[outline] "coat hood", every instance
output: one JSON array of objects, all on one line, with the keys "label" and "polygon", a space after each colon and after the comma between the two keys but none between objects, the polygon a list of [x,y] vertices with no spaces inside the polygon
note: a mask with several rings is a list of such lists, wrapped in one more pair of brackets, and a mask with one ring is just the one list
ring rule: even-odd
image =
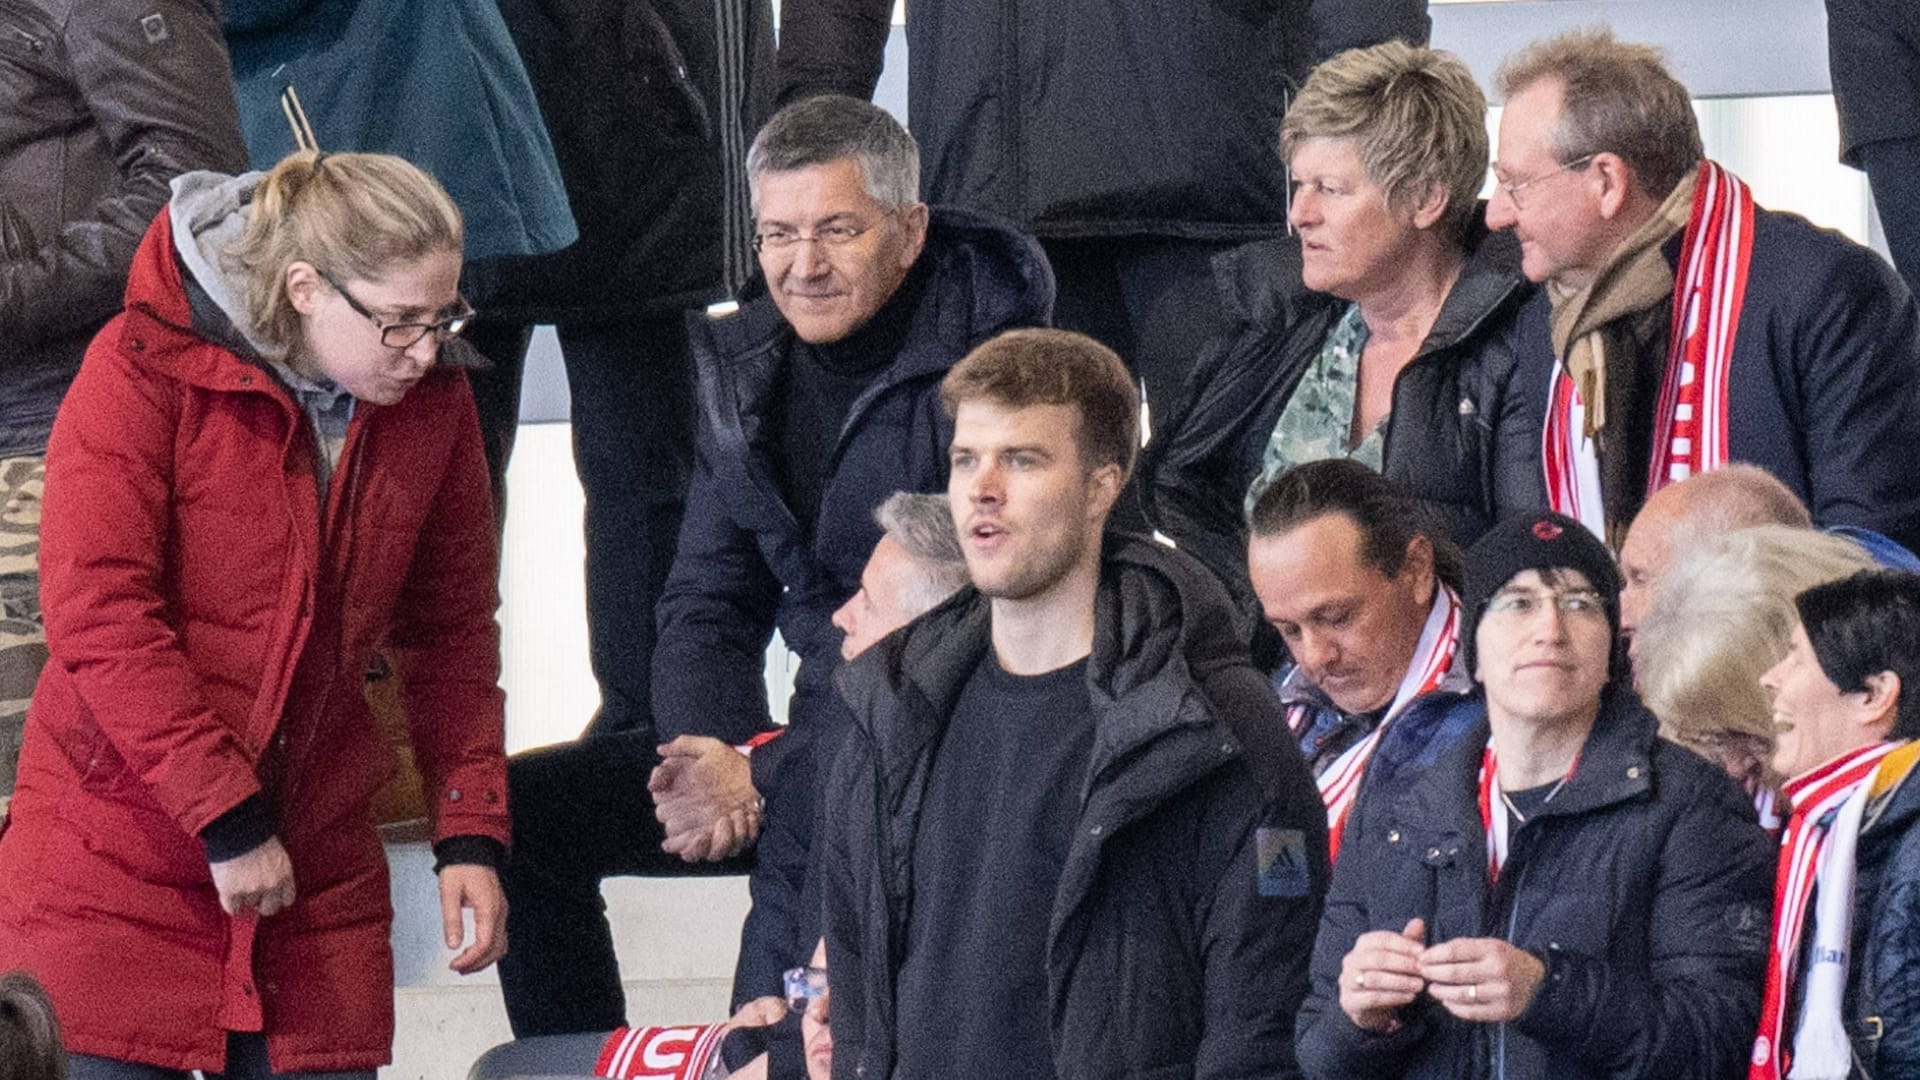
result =
[{"label": "coat hood", "polygon": [[175,178],[168,210],[174,250],[186,273],[194,330],[218,344],[231,348],[243,342],[247,349],[233,349],[263,356],[271,354],[243,329],[247,324],[244,277],[223,255],[239,240],[250,219],[254,190],[266,174],[254,171],[237,177],[199,170]]},{"label": "coat hood", "polygon": [[[1224,589],[1201,564],[1162,545],[1132,537],[1109,537],[1103,557],[1088,675],[1092,706],[1102,719],[1097,757],[1117,761],[1165,732],[1213,713],[1189,709],[1199,685],[1218,671],[1250,664],[1246,647],[1234,631],[1232,610]],[[841,668],[835,682],[857,719],[893,715],[896,703],[925,701],[937,716],[948,716],[972,672],[990,646],[990,601],[970,587]],[[901,733],[870,732],[883,747]],[[911,756],[919,740],[910,741],[898,751]]]}]

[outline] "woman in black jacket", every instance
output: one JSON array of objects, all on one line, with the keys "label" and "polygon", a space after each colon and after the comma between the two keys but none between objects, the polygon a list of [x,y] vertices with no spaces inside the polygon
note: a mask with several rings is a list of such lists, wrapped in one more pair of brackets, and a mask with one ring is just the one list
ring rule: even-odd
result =
[{"label": "woman in black jacket", "polygon": [[1310,1080],[1626,1080],[1712,1080],[1742,1075],[1760,1003],[1775,849],[1742,792],[1719,768],[1663,739],[1628,685],[1617,636],[1619,577],[1607,548],[1570,518],[1544,512],[1510,519],[1492,528],[1467,556],[1462,643],[1480,690],[1462,705],[1483,716],[1421,772],[1399,771],[1391,785],[1367,784],[1349,822],[1312,960],[1312,989],[1296,1024],[1298,1061]]},{"label": "woman in black jacket", "polygon": [[1328,457],[1354,457],[1380,470],[1441,514],[1444,533],[1466,545],[1504,514],[1544,505],[1537,418],[1515,414],[1508,388],[1514,367],[1515,315],[1530,293],[1511,237],[1486,235],[1476,199],[1489,161],[1484,98],[1466,67],[1450,54],[1391,42],[1342,54],[1315,69],[1282,124],[1281,145],[1295,179],[1290,218],[1298,236],[1239,248],[1215,261],[1231,329],[1194,368],[1183,408],[1160,423],[1148,451],[1147,513],[1157,528],[1209,564],[1252,609],[1246,577],[1244,511],[1267,481],[1290,465]]}]

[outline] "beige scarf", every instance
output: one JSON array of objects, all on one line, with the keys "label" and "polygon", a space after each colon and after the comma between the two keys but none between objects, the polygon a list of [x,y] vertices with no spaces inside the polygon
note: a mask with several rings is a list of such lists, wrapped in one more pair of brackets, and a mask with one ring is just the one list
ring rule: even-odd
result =
[{"label": "beige scarf", "polygon": [[1636,369],[1643,363],[1666,364],[1674,278],[1663,251],[1665,244],[1689,224],[1697,174],[1689,174],[1675,187],[1652,216],[1618,246],[1587,288],[1574,291],[1550,285],[1550,331],[1553,348],[1577,388],[1584,406],[1584,434],[1597,442],[1601,464],[1601,485],[1611,533],[1617,520],[1623,528],[1644,497],[1645,476],[1630,454],[1609,454],[1609,427],[1622,439],[1636,410]]}]

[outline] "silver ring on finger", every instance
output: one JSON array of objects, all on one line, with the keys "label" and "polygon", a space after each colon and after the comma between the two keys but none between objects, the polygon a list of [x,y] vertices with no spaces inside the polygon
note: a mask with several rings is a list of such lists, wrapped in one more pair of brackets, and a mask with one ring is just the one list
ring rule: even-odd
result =
[{"label": "silver ring on finger", "polygon": [[1363,990],[1368,989],[1368,981],[1366,972],[1361,972],[1356,977],[1356,985],[1358,989]]},{"label": "silver ring on finger", "polygon": [[1468,988],[1467,995],[1468,1001],[1476,1003],[1479,999],[1477,984],[1470,984]]}]

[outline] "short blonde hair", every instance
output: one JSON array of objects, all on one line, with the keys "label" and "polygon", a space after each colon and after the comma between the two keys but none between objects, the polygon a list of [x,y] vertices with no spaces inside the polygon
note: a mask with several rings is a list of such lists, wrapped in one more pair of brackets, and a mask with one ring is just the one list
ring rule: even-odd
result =
[{"label": "short blonde hair", "polygon": [[1702,752],[1730,736],[1753,736],[1772,746],[1773,732],[1769,694],[1759,685],[1760,676],[1787,654],[1798,618],[1794,601],[1800,592],[1874,566],[1871,557],[1857,543],[1810,529],[1766,524],[1733,532],[1678,560],[1657,582],[1650,610],[1635,634],[1635,661],[1642,699],[1660,720],[1663,735]]},{"label": "short blonde hair", "polygon": [[400,264],[442,252],[460,253],[464,245],[461,213],[438,182],[419,168],[396,156],[358,153],[320,154],[302,151],[282,159],[253,189],[250,218],[240,239],[229,252],[230,262],[244,275],[249,336],[274,359],[285,359],[300,339],[300,319],[285,286],[287,267],[295,261],[306,261],[338,280],[378,278]]},{"label": "short blonde hair", "polygon": [[1449,195],[1443,221],[1458,236],[1477,212],[1477,197],[1485,182],[1489,159],[1485,97],[1465,64],[1452,53],[1390,41],[1369,47],[1348,50],[1315,67],[1282,121],[1280,140],[1281,157],[1290,160],[1301,142],[1315,138],[1352,138],[1369,179],[1383,187],[1389,205],[1401,211],[1416,206],[1437,186]]}]

